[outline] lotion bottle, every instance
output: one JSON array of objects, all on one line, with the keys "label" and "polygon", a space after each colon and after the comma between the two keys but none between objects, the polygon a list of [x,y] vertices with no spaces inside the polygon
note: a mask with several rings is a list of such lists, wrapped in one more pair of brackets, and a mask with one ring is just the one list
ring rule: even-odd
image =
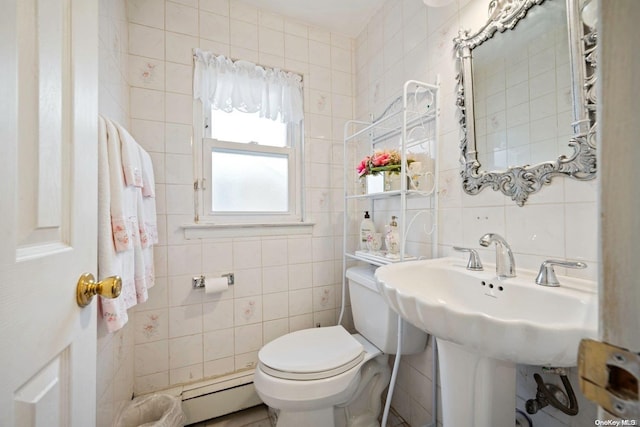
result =
[{"label": "lotion bottle", "polygon": [[386,228],[385,244],[387,249],[387,257],[393,259],[398,259],[400,250],[400,238],[398,230],[397,217],[393,215],[391,221]]},{"label": "lotion bottle", "polygon": [[360,228],[360,250],[367,250],[367,237],[371,234],[375,233],[375,226],[370,216],[368,211],[365,211],[364,219],[361,221]]}]

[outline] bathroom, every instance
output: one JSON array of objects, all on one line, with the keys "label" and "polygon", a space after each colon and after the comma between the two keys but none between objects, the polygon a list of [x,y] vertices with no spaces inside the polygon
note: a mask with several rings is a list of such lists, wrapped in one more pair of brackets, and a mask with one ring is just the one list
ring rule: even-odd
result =
[{"label": "bathroom", "polygon": [[[343,252],[343,137],[345,121],[377,115],[399,94],[404,80],[440,81],[438,256],[463,256],[453,251],[453,245],[477,248],[484,262],[493,263],[494,251],[479,247],[478,240],[485,232],[496,232],[509,240],[519,268],[536,270],[544,259],[555,258],[585,261],[587,270],[566,270],[563,274],[599,282],[606,273],[600,272],[604,244],[600,240],[600,178],[584,182],[559,176],[519,207],[506,195],[488,188],[473,196],[463,192],[460,177],[460,130],[457,104],[457,73],[453,42],[460,28],[478,28],[487,18],[488,0],[454,0],[441,7],[427,7],[421,0],[392,0],[380,1],[358,28],[331,29],[273,10],[263,9],[258,1],[223,0],[98,0],[98,112],[123,124],[151,156],[155,172],[159,242],[154,251],[156,279],[147,301],[129,312],[129,322],[120,331],[109,334],[103,322],[97,321],[96,426],[110,426],[131,396],[170,389],[255,368],[260,347],[279,336],[305,328],[335,325],[340,313]],[[194,175],[193,54],[194,47],[269,67],[276,67],[302,74],[304,83],[305,184],[305,213],[312,225],[272,233],[196,232],[197,238],[188,237],[184,225],[194,223]],[[428,425],[433,418],[431,341],[424,353],[403,357],[392,403],[395,412],[413,427]],[[577,417],[569,417],[551,408],[534,416],[534,425],[548,427],[593,425],[598,409],[578,392],[581,410]],[[231,272],[235,275],[233,288],[213,298],[191,287],[192,276],[217,276]],[[534,367],[518,366],[517,407],[523,409],[525,400],[535,396]],[[577,370],[571,370],[571,382],[578,391]],[[630,185],[627,194],[638,191]]]}]

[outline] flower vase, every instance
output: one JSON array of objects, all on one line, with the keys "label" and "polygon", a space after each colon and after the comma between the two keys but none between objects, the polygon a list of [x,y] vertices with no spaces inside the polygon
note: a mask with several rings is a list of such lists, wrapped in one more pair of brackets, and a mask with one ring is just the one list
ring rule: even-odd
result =
[{"label": "flower vase", "polygon": [[376,175],[366,175],[366,188],[367,194],[379,193],[384,191],[384,177],[381,173]]}]

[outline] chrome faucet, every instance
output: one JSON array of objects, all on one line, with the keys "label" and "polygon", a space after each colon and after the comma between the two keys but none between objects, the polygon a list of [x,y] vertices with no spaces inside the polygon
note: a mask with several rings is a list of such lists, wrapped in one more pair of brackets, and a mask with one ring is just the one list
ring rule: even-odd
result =
[{"label": "chrome faucet", "polygon": [[516,277],[515,268],[515,263],[513,253],[509,245],[503,237],[494,233],[487,233],[481,237],[479,242],[481,246],[488,247],[492,243],[496,243],[496,274],[501,278]]},{"label": "chrome faucet", "polygon": [[483,267],[478,253],[475,249],[454,246],[453,249],[460,252],[469,252],[469,259],[466,268],[467,270],[476,271],[482,271]]},{"label": "chrome faucet", "polygon": [[558,260],[547,260],[542,263],[537,277],[536,278],[535,283],[539,285],[545,286],[556,287],[560,285],[554,270],[553,266],[556,265],[563,267],[570,268],[583,269],[587,267],[587,264],[583,262],[577,262]]}]

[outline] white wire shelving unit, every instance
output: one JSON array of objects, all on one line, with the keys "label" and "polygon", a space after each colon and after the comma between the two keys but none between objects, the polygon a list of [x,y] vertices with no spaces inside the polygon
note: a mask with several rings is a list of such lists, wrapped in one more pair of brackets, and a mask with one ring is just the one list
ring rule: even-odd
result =
[{"label": "white wire shelving unit", "polygon": [[[404,83],[401,95],[388,105],[382,114],[368,122],[353,120],[346,123],[344,130],[343,165],[344,188],[343,225],[342,306],[338,323],[343,321],[346,292],[346,269],[355,261],[381,266],[394,262],[399,262],[438,257],[438,139],[440,132],[440,111],[439,78],[436,83],[432,84],[411,80]],[[362,218],[361,214],[367,209],[375,219],[378,205],[384,205],[381,212],[397,211],[400,239],[400,252],[398,258],[390,258],[382,254],[366,252],[360,248],[359,222]],[[357,178],[356,165],[366,155],[371,155],[377,149],[395,149],[401,153],[401,166],[399,174],[400,189],[376,192],[363,192]],[[406,252],[409,238],[419,241],[422,235],[415,230],[419,219],[424,219],[422,226],[425,236],[430,239],[431,246],[429,254]],[[425,171],[417,190],[408,179],[407,160],[411,155],[424,162]],[[400,362],[401,333],[398,342],[398,354],[395,360],[382,422],[386,422]],[[436,345],[432,345],[434,367],[433,388],[433,421],[428,427],[435,426],[437,418]],[[399,334],[403,327],[403,320],[399,317],[398,324]],[[380,222],[378,218],[377,226],[388,223],[389,217]]]},{"label": "white wire shelving unit", "polygon": [[[403,86],[403,93],[387,107],[381,116],[370,122],[352,120],[345,124],[344,147],[344,222],[343,227],[344,271],[349,259],[361,261],[380,266],[390,263],[435,256],[437,249],[437,240],[438,204],[437,191],[438,185],[437,154],[439,127],[439,84],[429,84],[410,79]],[[355,167],[360,158],[379,149],[395,149],[401,153],[401,165],[407,165],[407,159],[412,156],[423,160],[425,171],[420,181],[425,188],[415,189],[409,187],[413,181],[407,179],[408,173],[406,166],[401,166],[399,177],[400,189],[371,193],[360,193]],[[357,217],[353,216],[356,212],[362,214],[366,209],[374,216],[377,206],[376,201],[384,200],[397,201],[397,213],[401,243],[399,258],[394,259],[366,252],[353,246],[360,241],[353,239],[357,226]],[[411,227],[421,217],[431,224],[428,230],[424,230],[431,240],[431,254],[410,254],[406,250],[409,233],[417,231]],[[421,199],[431,204],[423,209],[408,209],[408,202]],[[355,200],[356,209],[350,205]],[[389,223],[387,217],[384,223]]]}]

